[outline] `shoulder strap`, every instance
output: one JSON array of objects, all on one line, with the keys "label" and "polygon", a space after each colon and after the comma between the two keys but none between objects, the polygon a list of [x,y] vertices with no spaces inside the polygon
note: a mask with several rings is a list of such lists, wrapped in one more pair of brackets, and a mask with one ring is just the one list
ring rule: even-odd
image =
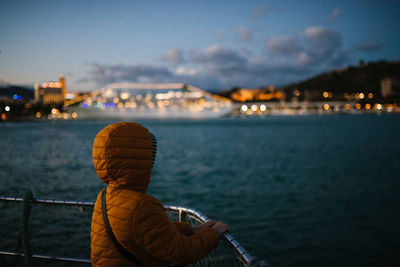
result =
[{"label": "shoulder strap", "polygon": [[106,188],[102,193],[102,210],[104,223],[109,237],[113,243],[114,245],[122,255],[130,261],[140,266],[144,266],[138,259],[123,247],[122,246],[115,237],[113,233],[108,220],[106,202]]}]

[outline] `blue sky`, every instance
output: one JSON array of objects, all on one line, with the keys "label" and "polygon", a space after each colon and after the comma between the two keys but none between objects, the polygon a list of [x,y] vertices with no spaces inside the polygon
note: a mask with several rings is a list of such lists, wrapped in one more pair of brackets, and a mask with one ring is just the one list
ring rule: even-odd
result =
[{"label": "blue sky", "polygon": [[0,84],[16,84],[31,85],[57,79],[60,73],[65,73],[68,89],[72,91],[82,91],[93,90],[115,81],[150,82],[187,82],[204,89],[217,90],[235,86],[254,87],[269,85],[282,85],[310,77],[321,72],[357,64],[361,58],[367,62],[382,59],[391,61],[400,59],[400,38],[398,32],[400,24],[400,1],[338,1],[276,1],[270,0],[244,1],[77,1],[2,1],[0,11]]}]

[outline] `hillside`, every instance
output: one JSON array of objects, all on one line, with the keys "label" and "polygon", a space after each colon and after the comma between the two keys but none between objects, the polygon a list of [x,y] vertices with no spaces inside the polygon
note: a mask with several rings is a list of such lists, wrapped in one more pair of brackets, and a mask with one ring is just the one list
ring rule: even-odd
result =
[{"label": "hillside", "polygon": [[324,91],[332,92],[334,99],[338,100],[342,99],[345,93],[350,94],[362,92],[365,94],[371,92],[374,94],[376,100],[379,99],[383,99],[381,92],[381,81],[385,79],[390,80],[392,94],[385,98],[394,99],[392,98],[398,99],[400,95],[400,62],[392,62],[380,61],[367,64],[361,64],[357,66],[350,66],[346,68],[318,75],[318,76],[296,83],[281,88],[289,99],[295,96],[296,92],[309,100],[318,100],[321,98]]}]

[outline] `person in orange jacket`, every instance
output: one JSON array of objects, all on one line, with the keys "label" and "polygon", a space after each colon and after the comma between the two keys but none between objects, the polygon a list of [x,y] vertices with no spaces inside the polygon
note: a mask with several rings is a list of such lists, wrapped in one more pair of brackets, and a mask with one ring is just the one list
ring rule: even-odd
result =
[{"label": "person in orange jacket", "polygon": [[[220,235],[230,230],[225,223],[212,221],[193,228],[187,222],[176,222],[170,221],[160,201],[146,194],[150,179],[156,152],[156,141],[153,135],[146,128],[139,124],[128,122],[121,122],[107,126],[97,134],[93,146],[93,160],[95,169],[98,177],[109,186],[100,192],[97,198],[92,217],[91,232],[91,262],[93,266],[168,266],[172,263],[181,264],[194,263],[218,246]],[[115,240],[111,238],[106,225],[105,217],[107,217],[108,223]],[[106,204],[102,210],[102,198]],[[125,255],[122,250],[131,255]],[[122,247],[117,249],[118,244]]]}]

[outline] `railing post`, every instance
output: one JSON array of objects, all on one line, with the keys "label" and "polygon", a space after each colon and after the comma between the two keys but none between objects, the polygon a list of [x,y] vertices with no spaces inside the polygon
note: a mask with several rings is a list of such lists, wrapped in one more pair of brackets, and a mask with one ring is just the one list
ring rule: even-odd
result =
[{"label": "railing post", "polygon": [[186,212],[181,210],[180,208],[179,210],[178,217],[178,221],[181,222],[186,222],[187,213]]},{"label": "railing post", "polygon": [[29,218],[31,209],[30,202],[33,198],[33,196],[32,192],[26,192],[24,195],[22,204],[21,213],[21,225],[20,232],[22,239],[25,257],[25,262],[28,267],[32,266],[32,252],[30,244],[29,235]]}]

